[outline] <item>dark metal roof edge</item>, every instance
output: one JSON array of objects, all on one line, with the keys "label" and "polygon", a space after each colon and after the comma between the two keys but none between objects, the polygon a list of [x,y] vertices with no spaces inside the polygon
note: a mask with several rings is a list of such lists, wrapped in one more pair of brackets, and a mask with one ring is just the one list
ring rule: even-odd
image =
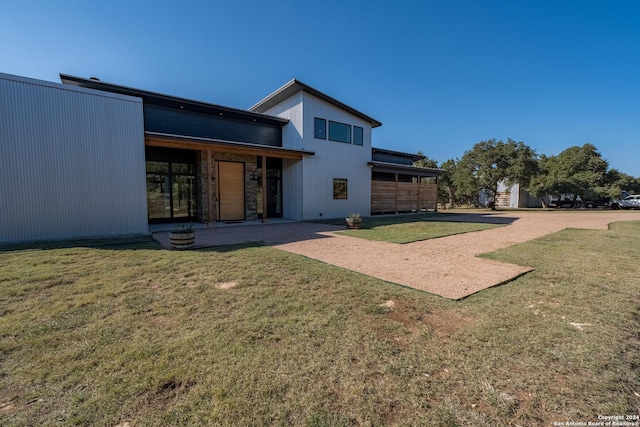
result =
[{"label": "dark metal roof edge", "polygon": [[208,138],[185,135],[170,134],[150,131],[145,131],[145,136],[166,138],[187,141],[198,142],[219,143],[237,147],[256,148],[277,151],[308,155],[315,155],[316,152],[304,150],[292,149],[281,147],[266,145],[217,139]]},{"label": "dark metal roof edge", "polygon": [[249,108],[250,111],[263,112],[287,99],[297,92],[301,91],[305,92],[353,115],[371,124],[373,128],[381,126],[382,123],[363,113],[320,91],[315,89],[300,81],[294,78],[278,89],[266,97]]},{"label": "dark metal roof edge", "polygon": [[421,155],[410,153],[398,151],[391,150],[382,148],[372,147],[372,152],[379,152],[389,154],[398,155],[406,157],[410,157],[416,161],[421,160],[426,158],[426,156],[425,155]]},{"label": "dark metal roof edge", "polygon": [[62,83],[72,86],[80,86],[76,83],[82,83],[89,84],[91,89],[100,90],[111,92],[109,89],[99,89],[93,86],[102,86],[119,90],[125,92],[130,96],[136,96],[141,98],[145,96],[188,104],[201,107],[212,108],[229,112],[272,121],[277,123],[282,126],[286,124],[290,121],[284,118],[267,114],[225,106],[164,94],[106,82],[60,73],[60,78]]},{"label": "dark metal roof edge", "polygon": [[96,96],[96,92],[100,92],[99,95],[101,96],[119,99],[125,99],[132,102],[141,103],[142,101],[140,98],[113,92],[98,91],[94,89],[77,86],[66,85],[53,81],[43,80],[35,78],[4,73],[0,72],[0,79],[4,79],[12,81],[16,81],[43,86],[52,87],[57,89],[62,88],[66,90],[74,90],[79,92],[90,93]]},{"label": "dark metal roof edge", "polygon": [[445,171],[442,169],[430,168],[426,168],[416,167],[408,165],[403,165],[387,162],[371,161],[367,163],[374,167],[386,168],[392,170],[412,172],[423,172],[433,174],[435,174],[437,177]]}]

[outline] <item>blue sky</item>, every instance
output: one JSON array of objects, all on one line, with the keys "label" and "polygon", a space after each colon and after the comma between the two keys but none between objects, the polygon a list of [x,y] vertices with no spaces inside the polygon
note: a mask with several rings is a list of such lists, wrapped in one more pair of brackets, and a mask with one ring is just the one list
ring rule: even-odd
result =
[{"label": "blue sky", "polygon": [[419,150],[440,162],[460,156],[478,142],[489,138],[522,140],[538,152],[553,156],[571,145],[594,144],[613,168],[640,177],[640,0],[548,0],[300,1],[120,1],[54,1],[8,0],[0,15],[0,72],[58,82],[61,72],[188,98],[246,109],[294,77],[384,123],[372,133],[374,146],[414,153]]}]

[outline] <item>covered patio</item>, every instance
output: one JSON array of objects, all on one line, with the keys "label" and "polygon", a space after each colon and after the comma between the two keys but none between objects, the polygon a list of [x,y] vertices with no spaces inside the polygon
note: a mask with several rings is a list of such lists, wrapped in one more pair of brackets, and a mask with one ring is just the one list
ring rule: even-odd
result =
[{"label": "covered patio", "polygon": [[[146,151],[157,149],[187,150],[195,153],[195,181],[191,190],[193,201],[189,201],[194,207],[193,212],[181,221],[201,222],[211,226],[215,222],[260,221],[265,224],[271,216],[282,217],[283,191],[282,173],[283,163],[290,164],[300,161],[304,155],[314,155],[311,151],[287,149],[281,147],[229,141],[183,135],[169,134],[146,131],[145,136]],[[181,222],[175,221],[156,221],[157,222]]]},{"label": "covered patio", "polygon": [[438,169],[423,168],[380,161],[372,161],[368,163],[372,169],[371,192],[371,213],[376,214],[410,212],[418,212],[430,210],[437,211],[438,185],[437,180],[442,171]]}]

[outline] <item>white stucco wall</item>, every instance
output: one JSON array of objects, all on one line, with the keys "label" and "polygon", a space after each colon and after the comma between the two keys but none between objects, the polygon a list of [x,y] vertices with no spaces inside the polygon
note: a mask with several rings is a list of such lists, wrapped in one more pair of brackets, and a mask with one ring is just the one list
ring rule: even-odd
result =
[{"label": "white stucco wall", "polygon": [[142,103],[141,99],[4,74],[0,74],[0,242],[36,241],[138,234],[148,233],[143,117]]}]

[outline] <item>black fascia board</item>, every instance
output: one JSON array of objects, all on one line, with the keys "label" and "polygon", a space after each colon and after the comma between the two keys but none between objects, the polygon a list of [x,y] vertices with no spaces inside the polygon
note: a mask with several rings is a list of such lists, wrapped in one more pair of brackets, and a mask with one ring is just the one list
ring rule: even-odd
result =
[{"label": "black fascia board", "polygon": [[372,147],[372,153],[378,152],[381,153],[393,155],[410,158],[414,160],[414,162],[420,160],[427,158],[425,157],[427,156],[404,152],[374,147]]},{"label": "black fascia board", "polygon": [[379,127],[382,123],[365,114],[318,90],[311,87],[296,79],[293,79],[248,109],[251,111],[264,112],[301,91],[305,92],[346,112],[366,122],[370,123],[372,128]]},{"label": "black fascia board", "polygon": [[255,123],[267,124],[277,126],[283,126],[290,121],[287,119],[260,113],[192,100],[143,90],[115,84],[103,82],[99,80],[84,78],[60,73],[60,78],[62,83],[67,85],[132,96],[140,98],[147,104],[171,108],[172,109],[194,112],[207,115],[222,116],[231,119]]},{"label": "black fascia board", "polygon": [[372,167],[374,171],[380,172],[395,173],[417,176],[432,176],[436,177],[442,174],[445,170],[434,168],[424,168],[385,162],[371,161],[367,164]]}]

